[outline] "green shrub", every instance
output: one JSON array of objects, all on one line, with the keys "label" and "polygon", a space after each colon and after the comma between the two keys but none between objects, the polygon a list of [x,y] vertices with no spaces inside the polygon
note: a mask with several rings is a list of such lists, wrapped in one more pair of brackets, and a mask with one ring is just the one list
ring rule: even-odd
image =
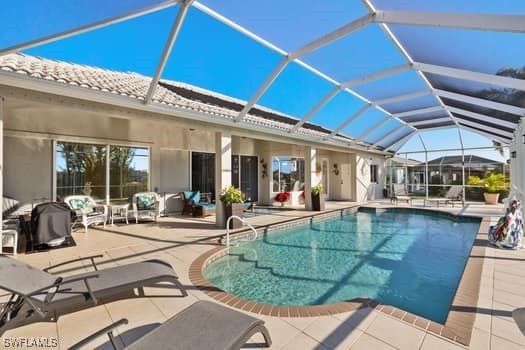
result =
[{"label": "green shrub", "polygon": [[244,196],[242,192],[238,189],[233,186],[228,186],[228,187],[224,189],[220,196],[220,201],[226,206],[228,206],[234,203],[243,203],[244,201]]}]

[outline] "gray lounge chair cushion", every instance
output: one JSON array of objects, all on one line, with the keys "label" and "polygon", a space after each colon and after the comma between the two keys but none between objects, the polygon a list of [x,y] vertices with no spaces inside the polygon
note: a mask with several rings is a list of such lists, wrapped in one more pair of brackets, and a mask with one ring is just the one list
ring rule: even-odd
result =
[{"label": "gray lounge chair cushion", "polygon": [[14,293],[26,295],[39,289],[51,285],[56,281],[57,277],[43,271],[37,269],[27,264],[9,257],[0,255],[0,287]]},{"label": "gray lounge chair cushion", "polygon": [[518,308],[514,310],[513,309],[512,315],[516,323],[524,336],[525,336],[525,308]]},{"label": "gray lounge chair cushion", "polygon": [[158,327],[127,347],[125,349],[164,349],[193,350],[238,349],[247,341],[246,336],[250,337],[254,328],[265,323],[263,321],[235,310],[207,301],[198,301],[174,316]]},{"label": "gray lounge chair cushion", "polygon": [[[159,260],[149,260],[140,262],[119,266],[98,271],[80,274],[73,276],[76,278],[97,273],[99,277],[89,279],[88,282],[93,292],[97,298],[102,299],[112,296],[116,294],[125,292],[137,287],[137,280],[143,286],[147,286],[149,280],[153,283],[157,282],[160,277],[178,279],[177,275],[170,265],[163,261]],[[86,300],[90,297],[84,281],[78,281],[67,284],[67,276],[63,284],[53,298],[53,303],[67,300],[68,303],[73,302],[73,299],[80,300],[79,298]],[[39,295],[37,298],[43,301],[46,295]]]},{"label": "gray lounge chair cushion", "polygon": [[[97,273],[98,277],[89,279],[89,284],[93,292],[98,299],[108,298],[141,286],[147,286],[162,280],[176,280],[178,276],[169,264],[160,260],[149,260],[92,272],[71,276],[76,278]],[[24,263],[6,256],[0,256],[0,287],[15,293],[26,295],[37,290],[53,284],[58,277],[32,267]],[[79,281],[67,283],[68,277],[64,277],[64,282],[54,296],[51,302],[53,310],[69,307],[76,304],[84,304],[89,298],[89,293],[84,281]],[[44,304],[47,291],[42,292],[32,298]]]}]

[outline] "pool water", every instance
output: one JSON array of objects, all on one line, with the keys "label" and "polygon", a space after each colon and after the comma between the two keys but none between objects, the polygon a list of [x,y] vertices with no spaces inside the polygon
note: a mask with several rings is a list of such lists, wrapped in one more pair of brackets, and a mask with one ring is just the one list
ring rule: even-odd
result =
[{"label": "pool water", "polygon": [[204,275],[213,284],[230,293],[249,300],[276,305],[286,305],[290,306],[328,304],[360,297],[367,297],[395,306],[439,323],[444,323],[480,223],[478,219],[453,217],[445,214],[397,209],[390,209],[377,213],[373,210],[360,209],[357,213],[267,234],[252,242],[243,242],[237,247],[231,247],[229,255],[219,258],[206,268]]}]

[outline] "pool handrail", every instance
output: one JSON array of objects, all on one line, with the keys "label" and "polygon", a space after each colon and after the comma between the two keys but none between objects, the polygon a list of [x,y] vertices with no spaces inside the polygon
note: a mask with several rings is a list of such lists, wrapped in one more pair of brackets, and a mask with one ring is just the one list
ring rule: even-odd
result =
[{"label": "pool handrail", "polygon": [[[230,226],[229,224],[232,219],[236,219],[240,221],[245,225],[249,227],[254,234],[252,239],[247,240],[249,241],[253,241],[257,239],[257,232],[255,228],[249,223],[244,219],[236,215],[232,215],[227,219],[226,226],[226,244],[229,250],[230,244]],[[241,239],[237,242],[237,246],[240,243]]]}]

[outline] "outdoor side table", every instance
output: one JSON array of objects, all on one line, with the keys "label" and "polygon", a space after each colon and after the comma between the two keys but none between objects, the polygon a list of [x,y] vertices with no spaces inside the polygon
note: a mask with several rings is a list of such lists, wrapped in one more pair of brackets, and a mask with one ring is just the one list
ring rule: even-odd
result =
[{"label": "outdoor side table", "polygon": [[113,227],[114,223],[114,220],[125,220],[126,224],[129,224],[128,219],[128,209],[129,205],[127,203],[125,204],[111,204],[110,206],[111,218],[111,224]]}]

